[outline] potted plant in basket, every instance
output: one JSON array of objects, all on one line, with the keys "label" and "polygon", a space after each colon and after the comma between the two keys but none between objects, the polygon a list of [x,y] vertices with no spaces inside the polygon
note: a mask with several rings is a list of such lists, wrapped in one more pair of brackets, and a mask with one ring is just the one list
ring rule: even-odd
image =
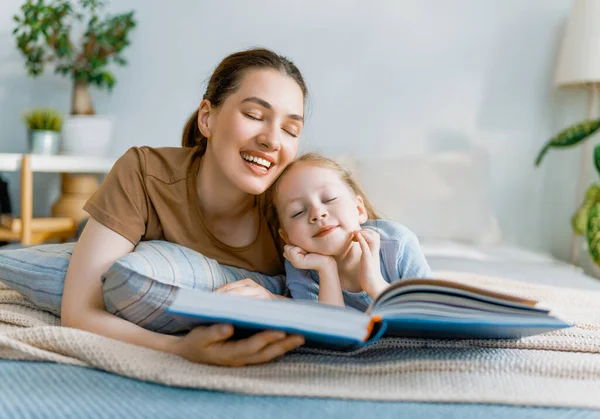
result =
[{"label": "potted plant in basket", "polygon": [[51,155],[58,154],[61,139],[60,134],[62,126],[62,116],[57,110],[53,109],[37,108],[25,114],[24,119],[28,128],[29,153]]},{"label": "potted plant in basket", "polygon": [[[111,91],[116,81],[114,75],[108,68],[113,64],[124,66],[127,62],[122,55],[123,51],[130,43],[129,34],[136,24],[133,11],[116,15],[101,16],[100,11],[104,6],[103,0],[28,0],[21,6],[20,13],[14,16],[16,26],[13,32],[17,42],[17,46],[26,59],[26,67],[31,77],[42,74],[46,65],[53,64],[55,73],[71,78],[73,85],[71,101],[71,116],[65,119],[63,129],[63,152],[74,154],[104,154],[110,140],[112,125],[111,118],[96,116],[89,91],[90,86]],[[79,29],[81,36],[76,38],[75,34]]]},{"label": "potted plant in basket", "polygon": [[[588,187],[584,199],[579,208],[571,218],[571,224],[575,233],[586,237],[589,254],[596,265],[600,266],[600,183],[594,183]],[[600,129],[600,119],[579,122],[563,130],[547,142],[539,153],[536,160],[535,165],[539,166],[545,154],[552,148],[561,148],[575,146],[590,138],[594,133]],[[594,150],[594,161],[596,169],[600,175],[600,145],[597,145]]]}]

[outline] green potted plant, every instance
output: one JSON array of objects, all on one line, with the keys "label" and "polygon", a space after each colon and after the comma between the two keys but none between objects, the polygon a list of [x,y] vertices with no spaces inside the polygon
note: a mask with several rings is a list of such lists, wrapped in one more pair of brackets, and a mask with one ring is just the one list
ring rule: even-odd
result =
[{"label": "green potted plant", "polygon": [[63,121],[62,115],[56,110],[51,108],[38,108],[32,110],[24,115],[24,119],[28,129],[29,152],[35,154],[53,155],[58,154],[61,140],[60,133]]},{"label": "green potted plant", "polygon": [[[96,116],[89,90],[90,85],[110,91],[116,83],[115,76],[110,70],[111,65],[127,65],[122,53],[130,43],[129,35],[136,24],[133,11],[115,15],[101,15],[100,11],[106,6],[102,0],[28,0],[21,6],[20,13],[14,16],[16,26],[13,32],[18,48],[26,59],[25,64],[29,74],[34,77],[41,75],[47,65],[53,65],[54,73],[71,78],[73,85],[71,100],[71,116],[65,118],[63,129],[63,152],[100,155],[105,152],[109,142],[112,129],[112,118]],[[81,31],[81,37],[74,36]]]},{"label": "green potted plant", "polygon": [[[575,233],[586,237],[589,252],[591,257],[595,264],[600,266],[600,183],[594,183],[588,187],[583,201],[578,209],[573,215],[571,219],[571,225]],[[548,141],[540,151],[535,162],[536,167],[540,165],[544,156],[551,148],[560,148],[571,147],[581,143],[590,138],[594,133],[600,129],[600,119],[594,120],[585,120],[572,125],[563,130]],[[600,176],[600,145],[597,145],[594,150],[594,160],[595,168]]]}]

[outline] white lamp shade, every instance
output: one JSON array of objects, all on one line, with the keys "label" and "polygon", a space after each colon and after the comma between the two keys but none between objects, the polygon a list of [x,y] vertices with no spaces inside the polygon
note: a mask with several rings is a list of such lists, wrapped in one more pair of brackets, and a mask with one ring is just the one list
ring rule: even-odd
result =
[{"label": "white lamp shade", "polygon": [[559,54],[555,77],[555,84],[561,86],[600,82],[600,0],[575,0],[569,17]]}]

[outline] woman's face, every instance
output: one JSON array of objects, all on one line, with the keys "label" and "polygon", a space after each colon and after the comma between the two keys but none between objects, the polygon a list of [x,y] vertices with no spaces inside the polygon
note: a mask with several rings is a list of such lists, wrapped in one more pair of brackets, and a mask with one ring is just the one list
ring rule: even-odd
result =
[{"label": "woman's face", "polygon": [[[303,127],[304,107],[304,98],[301,88],[292,78],[276,70],[250,70],[245,74],[237,91],[226,98],[220,108],[211,110],[206,117],[208,145],[207,152],[228,181],[235,187],[244,192],[255,195],[261,194],[272,184],[282,171],[294,158],[298,149],[299,136]],[[202,129],[203,112],[199,112],[199,121]]]}]

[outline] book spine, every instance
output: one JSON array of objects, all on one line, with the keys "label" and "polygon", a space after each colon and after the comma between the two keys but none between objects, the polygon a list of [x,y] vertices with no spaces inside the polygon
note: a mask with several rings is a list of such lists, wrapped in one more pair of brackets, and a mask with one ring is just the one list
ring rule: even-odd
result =
[{"label": "book spine", "polygon": [[370,322],[368,328],[367,334],[363,340],[365,344],[373,342],[379,339],[384,335],[387,328],[387,323],[383,320],[381,316],[377,315],[372,317]]}]

